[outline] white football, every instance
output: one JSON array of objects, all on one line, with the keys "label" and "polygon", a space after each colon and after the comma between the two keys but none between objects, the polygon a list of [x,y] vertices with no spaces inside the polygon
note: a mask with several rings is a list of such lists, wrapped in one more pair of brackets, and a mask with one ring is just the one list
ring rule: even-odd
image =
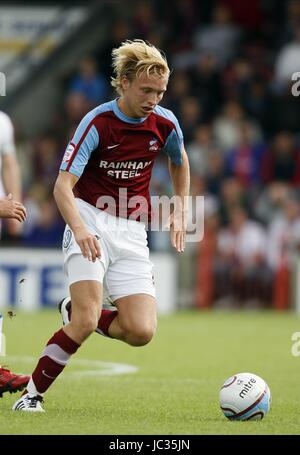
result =
[{"label": "white football", "polygon": [[219,397],[220,399],[220,406],[225,416],[231,420],[260,420],[269,412],[271,403],[271,395],[270,390],[266,382],[260,377],[251,373],[239,373],[232,376],[225,381],[221,388]]}]

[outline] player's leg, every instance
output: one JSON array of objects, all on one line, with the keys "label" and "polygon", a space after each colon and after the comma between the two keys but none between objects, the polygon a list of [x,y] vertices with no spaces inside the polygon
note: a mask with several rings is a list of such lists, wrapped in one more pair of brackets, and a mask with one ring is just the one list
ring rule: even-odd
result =
[{"label": "player's leg", "polygon": [[85,281],[80,281],[73,283],[70,287],[70,293],[72,304],[72,317],[70,323],[64,327],[64,332],[71,338],[79,344],[81,344],[97,327],[101,311],[102,289],[102,284],[98,281],[87,280]]},{"label": "player's leg", "polygon": [[134,294],[119,299],[114,302],[118,310],[118,314],[111,323],[108,330],[109,336],[123,341],[133,346],[142,346],[150,342],[154,335],[157,327],[156,301],[153,296],[145,294]]},{"label": "player's leg", "polygon": [[[114,338],[119,339],[133,345],[140,346],[150,341],[156,328],[156,314],[155,291],[152,271],[153,265],[149,259],[149,251],[147,247],[146,234],[143,226],[138,223],[134,223],[129,230],[102,231],[102,240],[106,239],[114,253],[114,259],[106,269],[106,273],[104,277],[104,288],[118,310],[103,309],[95,332]],[[73,303],[67,298],[59,305],[64,325],[72,319]],[[103,251],[106,252],[105,246],[103,242]],[[110,263],[106,259],[105,264]]]},{"label": "player's leg", "polygon": [[27,393],[16,402],[13,408],[15,410],[34,411],[42,411],[40,402],[43,395],[62,371],[68,362],[72,354],[74,354],[87,337],[94,331],[97,326],[101,310],[102,288],[102,283],[104,271],[103,264],[99,262],[94,263],[89,261],[79,254],[75,254],[70,257],[67,264],[70,287],[70,292],[72,303],[73,316],[71,322],[66,326],[58,331],[54,335],[48,342],[40,358],[27,387]]},{"label": "player's leg", "polygon": [[58,331],[53,336],[48,342],[32,374],[32,376],[27,386],[27,393],[18,400],[13,407],[13,410],[19,410],[35,412],[43,410],[40,403],[44,394],[66,366],[70,358],[97,326],[100,313],[101,304],[102,286],[98,281],[89,280],[76,282],[70,286],[70,291],[73,313],[71,322],[66,326]]},{"label": "player's leg", "polygon": [[12,393],[23,390],[27,385],[30,379],[30,377],[26,375],[21,375],[12,373],[9,369],[0,366],[0,398],[2,397],[3,393],[7,392]]},{"label": "player's leg", "polygon": [[[117,309],[117,315],[110,324],[107,332],[110,337],[119,339],[133,346],[141,346],[147,344],[152,338],[155,332],[157,323],[155,291],[154,280],[152,271],[153,265],[149,259],[149,254],[145,242],[144,232],[139,243],[139,236],[132,236],[133,246],[133,250],[126,249],[121,257],[110,266],[105,277],[105,285],[109,295]],[[138,250],[139,254],[134,250]]]},{"label": "player's leg", "polygon": [[[108,330],[112,322],[118,313],[117,307],[113,304],[111,300],[103,295],[102,300],[102,308],[101,315],[98,321],[98,324],[95,332],[104,336],[110,337]],[[68,296],[63,299],[59,302],[58,308],[62,318],[63,326],[67,325],[72,319],[72,305],[71,298],[72,297]]]},{"label": "player's leg", "polygon": [[[97,325],[96,332],[105,336],[120,340],[134,346],[141,346],[147,344],[152,338],[155,332],[157,322],[156,313],[156,303],[155,298],[151,295],[141,293],[119,298],[114,301],[115,309],[103,309]],[[73,300],[71,304],[71,298],[65,298],[60,309],[63,318],[64,324],[68,324],[73,317]]]}]

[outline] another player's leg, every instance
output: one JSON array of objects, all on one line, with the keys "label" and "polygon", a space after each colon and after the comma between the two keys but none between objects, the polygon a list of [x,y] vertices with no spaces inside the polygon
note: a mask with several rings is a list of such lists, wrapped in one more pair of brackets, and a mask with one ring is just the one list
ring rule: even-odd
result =
[{"label": "another player's leg", "polygon": [[[30,377],[25,375],[18,375],[13,373],[8,369],[0,366],[0,399],[5,392],[13,393],[19,391],[23,390],[26,386],[30,379]],[[2,328],[3,318],[0,313],[0,352],[1,354],[2,340]]]},{"label": "another player's leg", "polygon": [[21,410],[34,412],[39,411],[43,411],[41,404],[43,395],[62,371],[68,362],[71,356],[97,327],[101,309],[102,284],[99,281],[89,280],[74,282],[70,287],[70,293],[72,301],[72,319],[69,324],[58,331],[54,335],[48,342],[40,358],[27,387],[27,393],[18,400],[13,407],[13,410]]},{"label": "another player's leg", "polygon": [[14,393],[23,390],[27,385],[30,379],[30,376],[24,375],[20,375],[12,373],[9,369],[4,368],[0,366],[0,397],[2,397],[5,392]]}]

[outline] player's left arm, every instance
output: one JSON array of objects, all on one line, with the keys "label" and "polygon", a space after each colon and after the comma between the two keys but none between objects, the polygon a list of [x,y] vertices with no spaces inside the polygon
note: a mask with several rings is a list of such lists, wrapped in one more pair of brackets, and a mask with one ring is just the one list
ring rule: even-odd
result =
[{"label": "player's left arm", "polygon": [[[19,165],[15,153],[8,153],[2,155],[2,176],[4,188],[7,194],[12,194],[13,200],[21,202],[22,195],[21,186],[21,177]],[[8,221],[8,230],[11,235],[16,235],[20,234],[22,228],[19,222],[12,219]]]},{"label": "player's left arm", "polygon": [[184,251],[185,246],[187,222],[188,210],[188,199],[190,188],[190,172],[189,161],[183,145],[182,146],[181,164],[175,164],[169,157],[169,170],[173,184],[175,196],[178,196],[174,205],[174,210],[170,218],[170,233],[172,246],[180,253]]}]

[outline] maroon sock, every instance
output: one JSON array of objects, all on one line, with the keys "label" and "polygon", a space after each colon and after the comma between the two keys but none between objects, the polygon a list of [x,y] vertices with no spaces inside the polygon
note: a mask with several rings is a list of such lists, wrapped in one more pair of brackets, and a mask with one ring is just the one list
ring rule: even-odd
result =
[{"label": "maroon sock", "polygon": [[110,337],[108,330],[112,322],[118,314],[118,311],[114,310],[109,310],[103,309],[105,310],[102,310],[100,318],[98,322],[98,326],[96,330],[96,332],[97,332],[103,335]]},{"label": "maroon sock", "polygon": [[49,388],[52,383],[62,371],[66,365],[71,355],[76,352],[80,345],[73,341],[61,328],[48,342],[45,349],[42,354],[32,375],[32,379],[36,388],[39,393],[44,393]]},{"label": "maroon sock", "polygon": [[[110,326],[115,317],[119,314],[117,310],[109,310],[103,309],[101,313],[101,314],[96,331],[98,333],[105,336],[110,337],[109,333],[108,332]],[[71,321],[71,313],[72,315],[71,304],[68,310],[69,321],[70,319]]]}]

